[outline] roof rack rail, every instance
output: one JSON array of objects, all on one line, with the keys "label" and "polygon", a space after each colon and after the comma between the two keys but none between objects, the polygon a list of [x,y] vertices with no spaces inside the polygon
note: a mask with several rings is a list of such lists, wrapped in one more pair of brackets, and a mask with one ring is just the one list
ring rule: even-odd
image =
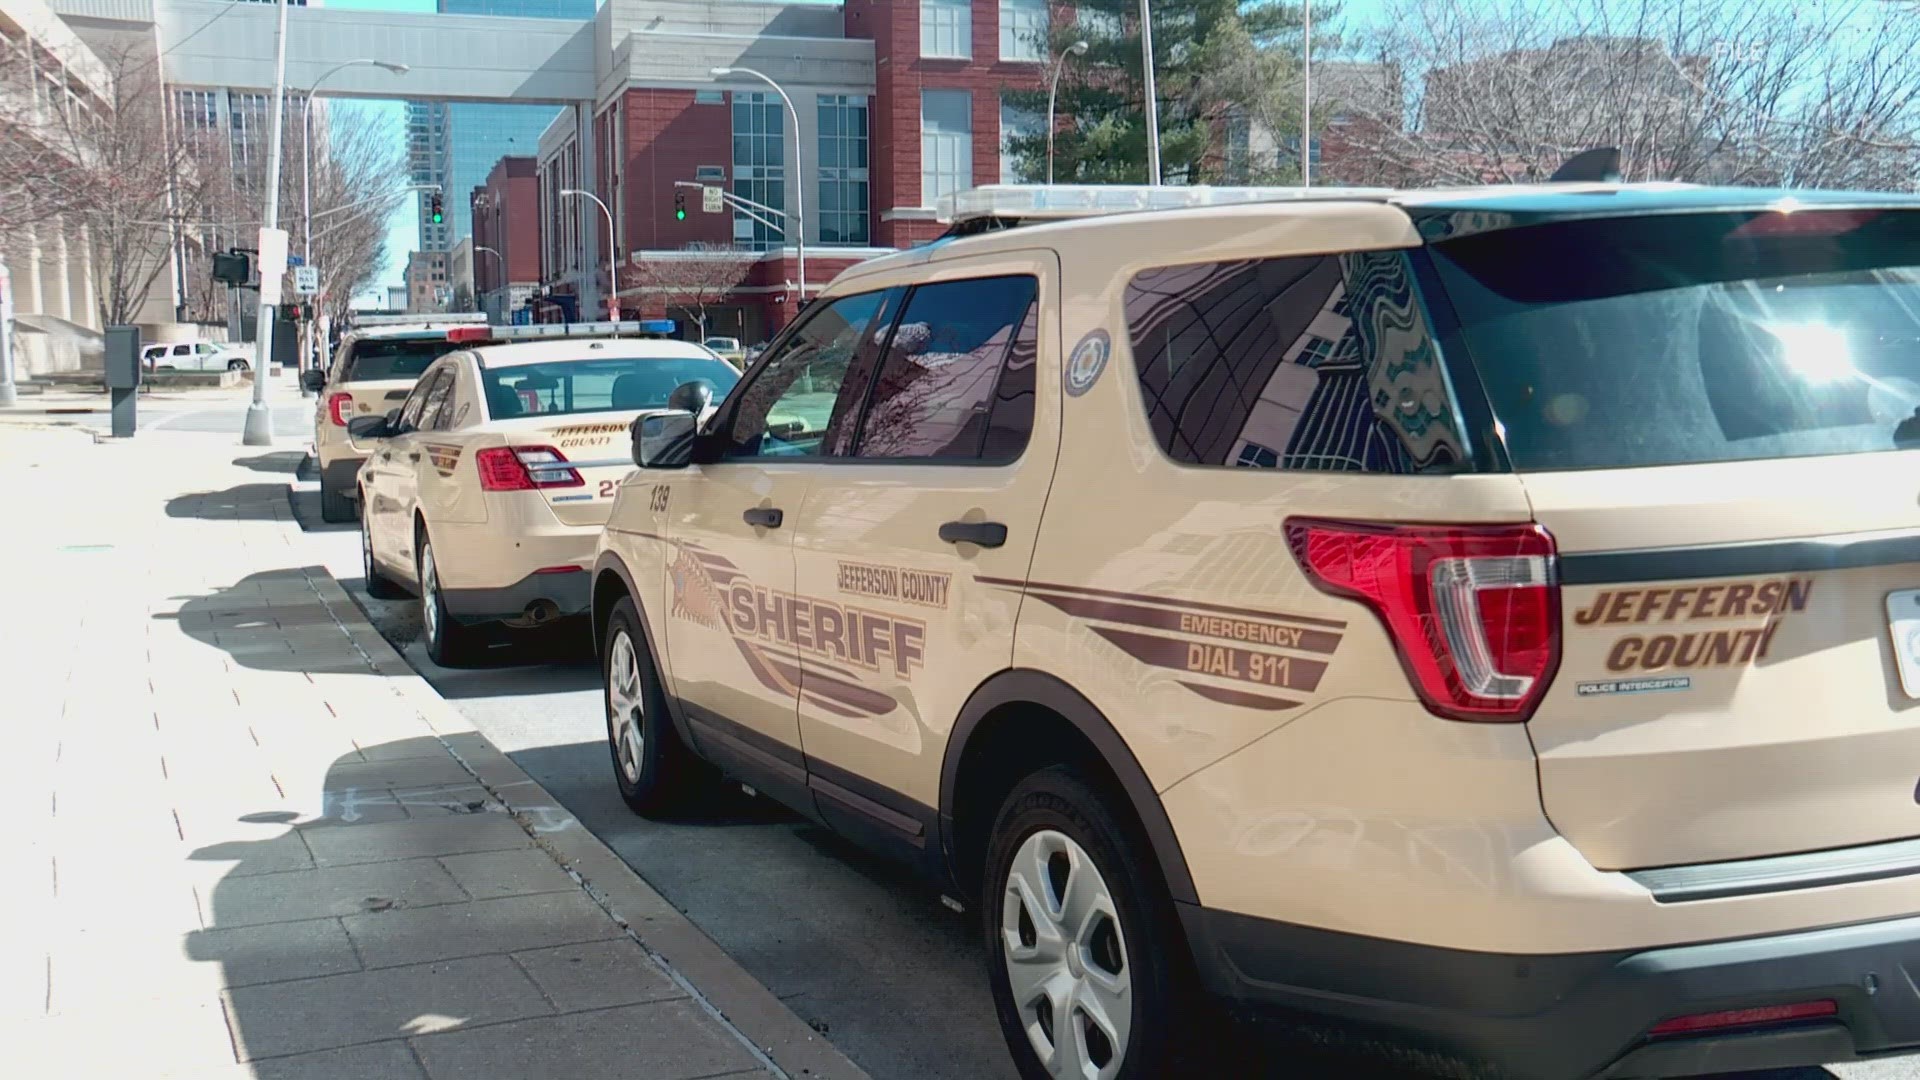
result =
[{"label": "roof rack rail", "polygon": [[1394,189],[1369,187],[1191,186],[1058,184],[1050,185],[983,185],[940,197],[937,219],[949,224],[948,236],[972,235],[1018,225],[1151,210],[1271,202],[1295,202],[1362,199],[1379,200],[1396,193]]},{"label": "roof rack rail", "polygon": [[419,326],[427,328],[436,328],[445,326],[485,324],[489,317],[483,312],[466,313],[433,313],[355,316],[351,318],[350,326],[360,328],[386,326]]},{"label": "roof rack rail", "polygon": [[464,326],[450,329],[446,335],[449,342],[474,345],[580,338],[604,338],[665,339],[673,333],[677,325],[672,319],[653,319],[539,324]]}]

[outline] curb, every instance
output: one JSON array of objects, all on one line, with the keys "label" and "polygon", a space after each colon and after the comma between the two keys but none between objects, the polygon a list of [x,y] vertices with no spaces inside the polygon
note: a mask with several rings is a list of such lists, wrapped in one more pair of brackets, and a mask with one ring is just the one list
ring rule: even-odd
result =
[{"label": "curb", "polygon": [[551,858],[697,1003],[739,1039],[768,1069],[789,1080],[818,1077],[833,1080],[867,1080],[869,1075],[805,1023],[613,852],[432,688],[378,632],[343,587],[324,568],[309,566],[304,570],[310,585],[369,663],[447,749]]}]

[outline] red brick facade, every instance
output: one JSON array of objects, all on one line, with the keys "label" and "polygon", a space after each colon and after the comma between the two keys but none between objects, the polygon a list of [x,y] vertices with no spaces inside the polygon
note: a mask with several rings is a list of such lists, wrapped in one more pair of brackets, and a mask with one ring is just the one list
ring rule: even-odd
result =
[{"label": "red brick facade", "polygon": [[[534,283],[540,279],[540,244],[536,161],[533,157],[510,156],[497,161],[484,186],[472,194],[470,208],[474,246],[474,292],[481,297],[510,283]],[[500,258],[477,250],[482,247],[494,249]]]}]

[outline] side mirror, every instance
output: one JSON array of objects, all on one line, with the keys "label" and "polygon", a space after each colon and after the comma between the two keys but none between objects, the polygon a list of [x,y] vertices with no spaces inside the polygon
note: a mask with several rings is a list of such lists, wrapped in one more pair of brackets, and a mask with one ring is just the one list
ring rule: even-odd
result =
[{"label": "side mirror", "polygon": [[303,387],[309,391],[318,392],[326,385],[326,371],[316,368],[312,368],[303,372],[301,378]]},{"label": "side mirror", "polygon": [[644,414],[634,420],[631,429],[633,460],[638,467],[648,469],[681,469],[691,463],[698,421],[694,413],[682,411],[663,411]]},{"label": "side mirror", "polygon": [[694,380],[679,385],[670,395],[666,403],[666,409],[690,413],[697,418],[704,415],[711,405],[713,396],[713,386],[704,380]]},{"label": "side mirror", "polygon": [[398,419],[398,409],[383,416],[364,416],[351,418],[347,425],[348,436],[354,440],[387,438],[392,435]]}]

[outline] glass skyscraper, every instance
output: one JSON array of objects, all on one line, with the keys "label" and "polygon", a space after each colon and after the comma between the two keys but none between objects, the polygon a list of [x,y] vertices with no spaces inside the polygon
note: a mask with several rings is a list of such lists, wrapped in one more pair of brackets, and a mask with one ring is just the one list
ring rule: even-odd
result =
[{"label": "glass skyscraper", "polygon": [[[536,156],[539,136],[559,112],[555,107],[481,103],[449,103],[444,107],[444,150],[433,164],[442,175],[418,181],[443,184],[446,224],[429,234],[430,226],[423,221],[420,238],[422,250],[445,250],[471,233],[470,200],[473,190],[483,185],[497,160],[506,156]],[[437,11],[444,14],[585,19],[593,18],[597,0],[437,0]]]}]

